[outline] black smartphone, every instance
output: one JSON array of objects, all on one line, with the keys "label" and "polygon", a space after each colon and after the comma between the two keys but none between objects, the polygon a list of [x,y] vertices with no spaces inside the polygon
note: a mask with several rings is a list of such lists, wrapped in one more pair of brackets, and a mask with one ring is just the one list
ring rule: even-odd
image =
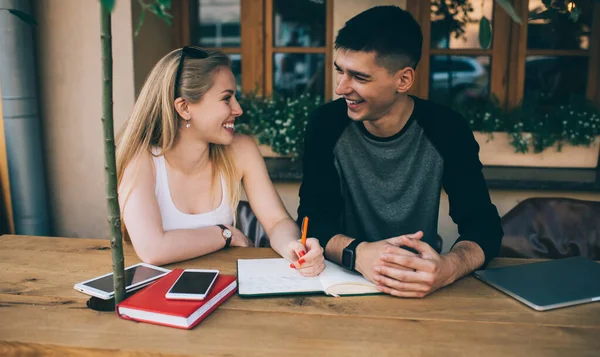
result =
[{"label": "black smartphone", "polygon": [[220,272],[217,270],[193,269],[185,269],[177,280],[165,295],[167,299],[199,300],[204,300],[209,293]]}]

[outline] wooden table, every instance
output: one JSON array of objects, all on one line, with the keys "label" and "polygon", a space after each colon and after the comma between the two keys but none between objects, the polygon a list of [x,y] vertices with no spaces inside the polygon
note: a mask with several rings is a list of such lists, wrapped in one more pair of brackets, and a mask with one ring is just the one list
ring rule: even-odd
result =
[{"label": "wooden table", "polygon": [[[472,277],[465,278],[424,299],[400,299],[387,296],[371,296],[336,298],[324,296],[280,297],[253,299],[231,298],[197,327],[188,331],[128,321],[118,318],[115,313],[92,311],[85,306],[86,296],[72,289],[73,284],[111,271],[109,242],[104,240],[56,238],[4,235],[0,240],[0,356],[24,355],[155,356],[344,356],[365,355],[376,356],[600,356],[600,304],[594,303],[544,312],[537,312]],[[227,274],[236,274],[236,258],[275,257],[271,249],[247,248],[234,248],[168,267],[216,268]],[[126,266],[140,262],[132,248],[128,245],[125,249]],[[514,259],[496,259],[491,266],[518,264],[525,261]]]}]

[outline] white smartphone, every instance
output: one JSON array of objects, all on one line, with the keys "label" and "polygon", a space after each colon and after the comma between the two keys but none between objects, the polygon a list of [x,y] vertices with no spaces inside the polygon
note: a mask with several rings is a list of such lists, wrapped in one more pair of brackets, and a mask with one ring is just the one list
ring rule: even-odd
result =
[{"label": "white smartphone", "polygon": [[214,283],[218,276],[219,270],[192,269],[185,269],[177,280],[165,295],[166,299],[197,300],[204,300],[210,291]]},{"label": "white smartphone", "polygon": [[[125,278],[126,292],[134,291],[148,285],[158,279],[170,272],[171,270],[156,266],[144,263],[140,263],[126,268],[125,271]],[[114,297],[113,273],[110,273],[85,281],[75,284],[74,289],[78,291],[101,299],[108,300]]]}]

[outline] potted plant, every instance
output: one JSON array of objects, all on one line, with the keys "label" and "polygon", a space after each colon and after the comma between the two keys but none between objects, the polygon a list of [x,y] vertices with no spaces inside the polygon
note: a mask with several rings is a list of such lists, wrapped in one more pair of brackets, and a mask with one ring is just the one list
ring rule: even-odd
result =
[{"label": "potted plant", "polygon": [[262,97],[252,93],[244,96],[239,101],[245,113],[240,117],[237,129],[241,133],[253,136],[257,142],[264,157],[285,157],[294,161],[302,158],[304,146],[304,135],[310,113],[324,102],[320,95],[305,93],[295,97],[285,97],[275,94],[270,97]]},{"label": "potted plant", "polygon": [[484,165],[498,166],[559,167],[582,168],[593,168],[597,167],[600,142],[600,112],[592,103],[581,98],[573,98],[569,103],[557,104],[546,95],[538,94],[525,101],[518,107],[508,112],[502,111],[495,97],[484,103],[456,108],[468,121],[480,146],[480,159]]}]

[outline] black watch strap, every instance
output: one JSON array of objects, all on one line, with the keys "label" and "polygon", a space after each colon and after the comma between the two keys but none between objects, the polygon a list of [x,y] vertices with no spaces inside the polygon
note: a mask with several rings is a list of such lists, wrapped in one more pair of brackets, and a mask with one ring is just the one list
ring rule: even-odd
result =
[{"label": "black watch strap", "polygon": [[356,249],[357,247],[362,241],[355,239],[344,248],[342,254],[342,265],[346,268],[350,270],[355,270],[356,254]]},{"label": "black watch strap", "polygon": [[229,235],[229,237],[226,237],[225,232],[225,230],[230,231],[228,232],[232,233],[230,229],[224,225],[220,224],[216,225],[221,228],[222,232],[222,235],[225,241],[225,245],[224,248],[226,248],[230,246],[232,238],[232,234]]}]

